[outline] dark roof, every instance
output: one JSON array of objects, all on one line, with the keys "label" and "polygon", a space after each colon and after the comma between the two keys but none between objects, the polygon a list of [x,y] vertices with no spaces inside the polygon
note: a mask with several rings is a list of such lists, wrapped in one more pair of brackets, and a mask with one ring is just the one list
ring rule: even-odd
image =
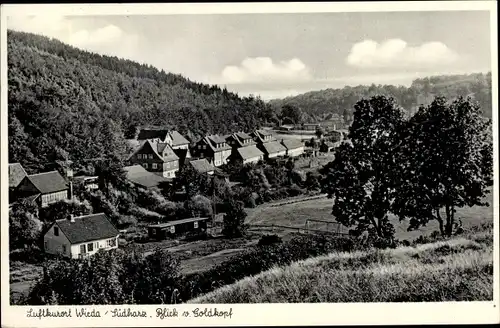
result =
[{"label": "dark roof", "polygon": [[65,179],[62,177],[58,171],[52,171],[31,175],[27,177],[36,188],[43,194],[51,193],[61,191],[68,189]]},{"label": "dark roof", "polygon": [[89,241],[105,239],[115,237],[120,233],[104,213],[99,213],[74,218],[74,223],[67,219],[56,220],[56,222],[60,229],[72,244],[76,244]]},{"label": "dark roof", "polygon": [[[177,156],[179,160],[179,165],[183,165],[185,162],[187,160],[185,159],[190,157],[190,154],[189,149],[177,148],[179,149],[173,149],[173,151]],[[189,153],[189,157],[188,155]]]},{"label": "dark roof", "polygon": [[242,159],[248,159],[258,157],[263,155],[263,152],[260,150],[254,145],[249,145],[251,146],[247,146],[239,148],[236,150],[239,155]]},{"label": "dark roof", "polygon": [[174,130],[170,132],[170,136],[172,140],[172,146],[176,146],[189,144],[189,141],[177,131]]},{"label": "dark roof", "polygon": [[192,160],[189,163],[194,169],[200,173],[205,173],[213,171],[215,169],[213,165],[206,160],[208,159],[203,158],[202,159]]},{"label": "dark roof", "polygon": [[296,149],[302,147],[304,147],[304,145],[300,140],[296,139],[283,139],[281,143],[285,146],[287,150]]},{"label": "dark roof", "polygon": [[141,129],[138,135],[137,140],[155,139],[158,138],[164,141],[169,132],[169,131],[165,129],[145,128],[146,129]]},{"label": "dark roof", "polygon": [[11,163],[13,164],[9,164],[9,187],[17,187],[22,180],[27,176],[27,174],[24,169],[20,163]]},{"label": "dark roof", "polygon": [[140,165],[135,165],[131,166],[124,167],[124,172],[125,170],[127,180],[137,185],[144,186],[142,187],[149,188],[158,186],[161,182],[171,182],[172,180],[155,174],[146,170],[145,168]]},{"label": "dark roof", "polygon": [[272,142],[267,142],[262,144],[262,146],[267,154],[271,154],[275,153],[282,152],[286,151],[286,148],[278,142],[276,141],[270,141]]},{"label": "dark roof", "polygon": [[196,218],[189,218],[178,220],[176,220],[164,223],[152,225],[151,225],[147,227],[154,228],[164,228],[181,224],[193,222],[209,220],[211,218],[205,217],[198,217]]}]

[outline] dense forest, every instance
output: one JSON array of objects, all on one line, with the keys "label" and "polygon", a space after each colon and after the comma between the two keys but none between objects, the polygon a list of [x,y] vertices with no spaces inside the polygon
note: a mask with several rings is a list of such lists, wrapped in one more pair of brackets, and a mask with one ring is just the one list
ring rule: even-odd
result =
[{"label": "dense forest", "polygon": [[491,72],[486,74],[478,73],[466,75],[433,76],[414,80],[410,87],[389,85],[383,85],[357,86],[353,87],[347,86],[341,89],[329,89],[309,92],[296,96],[273,100],[269,102],[277,111],[285,105],[291,105],[300,109],[304,115],[303,119],[311,123],[325,118],[333,113],[343,116],[346,121],[351,121],[355,103],[362,97],[367,98],[376,95],[392,96],[409,114],[414,113],[420,105],[427,105],[437,96],[443,96],[449,99],[453,99],[459,96],[470,96],[480,104],[484,116],[492,118]]},{"label": "dense forest", "polygon": [[258,98],[242,97],[221,88],[193,82],[181,76],[160,71],[153,67],[114,57],[103,56],[78,49],[53,39],[28,33],[8,31],[9,162],[20,162],[30,172],[42,170],[50,163],[70,157],[77,165],[90,158],[111,158],[118,161],[126,152],[124,139],[132,137],[137,127],[143,125],[159,125],[174,128],[192,139],[207,133],[224,133],[234,130],[251,130],[270,118],[270,107]]}]

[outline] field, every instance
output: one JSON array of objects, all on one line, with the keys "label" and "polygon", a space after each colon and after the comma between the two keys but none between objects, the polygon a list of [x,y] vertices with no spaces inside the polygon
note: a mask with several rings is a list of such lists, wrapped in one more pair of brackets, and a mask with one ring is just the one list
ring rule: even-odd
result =
[{"label": "field", "polygon": [[[279,206],[273,206],[266,204],[252,209],[248,209],[248,215],[246,223],[250,225],[273,225],[271,224],[300,228],[304,228],[307,219],[312,219],[333,221],[335,217],[331,216],[332,200],[327,198],[318,199]],[[483,207],[477,206],[470,208],[457,209],[456,217],[461,218],[465,229],[482,224],[484,222],[492,222],[493,218],[493,209],[492,204],[493,198],[492,194],[488,194],[487,199],[491,207]],[[392,216],[391,220],[395,227],[396,231],[396,238],[403,240],[411,240],[423,235],[429,234],[434,231],[438,230],[437,222],[432,221],[426,226],[414,231],[407,231],[408,223],[404,222],[400,223],[396,217]],[[276,229],[280,235],[285,235],[293,230]]]},{"label": "field", "polygon": [[294,263],[288,266],[277,267],[252,277],[248,277],[233,284],[224,287],[188,302],[196,304],[217,303],[234,303],[359,302],[411,302],[434,301],[484,301],[493,299],[493,253],[492,222],[459,237],[450,240],[393,249],[346,252],[339,252]]}]

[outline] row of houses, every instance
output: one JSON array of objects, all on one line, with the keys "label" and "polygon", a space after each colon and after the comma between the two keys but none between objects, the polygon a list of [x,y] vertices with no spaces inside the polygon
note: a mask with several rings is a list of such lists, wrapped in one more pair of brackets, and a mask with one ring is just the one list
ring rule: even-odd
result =
[{"label": "row of houses", "polygon": [[140,130],[136,142],[136,149],[129,157],[130,166],[125,167],[129,180],[145,187],[171,181],[183,165],[190,165],[200,173],[214,174],[220,166],[230,163],[236,163],[247,164],[278,157],[297,157],[304,154],[304,144],[299,140],[288,139],[284,140],[277,140],[268,130],[257,130],[250,133],[238,132],[222,136],[218,135],[205,136],[191,144],[186,138],[176,131],[155,128]]}]

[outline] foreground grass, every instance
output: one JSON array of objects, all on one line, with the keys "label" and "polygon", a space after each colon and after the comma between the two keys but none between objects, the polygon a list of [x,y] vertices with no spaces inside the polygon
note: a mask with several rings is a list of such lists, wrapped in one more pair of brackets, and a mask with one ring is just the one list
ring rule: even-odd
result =
[{"label": "foreground grass", "polygon": [[464,237],[410,247],[382,250],[359,251],[350,253],[335,253],[294,263],[289,266],[275,268],[255,276],[247,278],[190,301],[189,303],[240,303],[325,302],[408,302],[431,301],[470,301],[493,300],[493,252],[491,231],[479,231]]}]

